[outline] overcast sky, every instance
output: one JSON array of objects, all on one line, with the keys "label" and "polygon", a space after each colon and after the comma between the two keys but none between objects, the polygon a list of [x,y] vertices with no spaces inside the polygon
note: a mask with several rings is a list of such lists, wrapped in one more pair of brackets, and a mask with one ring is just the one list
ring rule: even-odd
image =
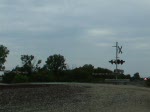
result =
[{"label": "overcast sky", "polygon": [[18,65],[21,65],[20,56],[23,54],[34,55],[38,59],[42,59],[43,63],[44,64],[48,56],[55,54],[60,54],[64,56],[70,68],[75,67],[81,66],[85,64],[91,64],[96,67],[100,67],[107,68],[112,70],[116,67],[108,62],[108,61],[115,58],[115,48],[111,47],[114,46],[116,41],[118,41],[120,46],[123,46],[123,54],[119,55],[120,59],[127,61],[124,65],[120,65],[119,68],[125,70],[125,74],[129,74],[133,75],[134,73],[139,72],[141,76],[150,76],[150,0],[0,0],[0,44],[6,46],[10,51],[6,64],[6,69],[11,69]]}]

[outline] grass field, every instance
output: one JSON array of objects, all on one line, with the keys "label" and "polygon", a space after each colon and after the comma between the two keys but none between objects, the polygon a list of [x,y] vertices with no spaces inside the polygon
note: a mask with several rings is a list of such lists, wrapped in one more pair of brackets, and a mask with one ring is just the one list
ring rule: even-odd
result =
[{"label": "grass field", "polygon": [[0,112],[149,112],[150,110],[150,90],[149,88],[133,86],[129,85],[121,85],[99,84],[77,83],[71,83],[63,84],[59,83],[59,84],[31,85],[25,85],[17,86],[19,85],[7,86],[0,86]]}]

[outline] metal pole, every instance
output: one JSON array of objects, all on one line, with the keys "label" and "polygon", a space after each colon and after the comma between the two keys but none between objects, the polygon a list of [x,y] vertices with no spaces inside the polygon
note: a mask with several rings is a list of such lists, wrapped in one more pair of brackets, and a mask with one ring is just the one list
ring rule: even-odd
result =
[{"label": "metal pole", "polygon": [[118,42],[116,42],[116,80],[117,80],[118,68],[118,62],[117,64],[118,56]]},{"label": "metal pole", "polygon": [[116,56],[115,63],[116,61],[115,65],[116,63],[116,68],[115,72],[116,76],[116,80],[117,80],[118,70],[118,65],[117,61],[119,57],[118,56],[118,49],[119,45],[118,47],[118,42],[116,42],[116,46],[112,46],[115,47],[116,47]]}]

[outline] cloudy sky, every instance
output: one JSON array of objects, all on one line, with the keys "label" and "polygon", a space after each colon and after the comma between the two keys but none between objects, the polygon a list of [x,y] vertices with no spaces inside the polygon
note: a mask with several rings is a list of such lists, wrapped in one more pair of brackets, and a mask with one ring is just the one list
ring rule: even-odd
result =
[{"label": "cloudy sky", "polygon": [[123,54],[119,55],[120,59],[127,61],[124,65],[118,67],[125,70],[125,74],[129,74],[133,75],[134,73],[139,72],[143,76],[150,76],[150,0],[0,0],[0,44],[5,45],[10,51],[6,64],[6,69],[12,69],[17,65],[21,65],[20,56],[23,54],[27,54],[36,56],[36,59],[42,59],[43,63],[44,64],[48,56],[55,54],[60,54],[64,56],[70,68],[75,67],[81,66],[85,64],[91,64],[96,67],[100,67],[107,68],[112,70],[116,67],[107,62],[115,57],[115,48],[111,47],[114,46],[116,41],[118,41],[120,46],[123,45]]}]

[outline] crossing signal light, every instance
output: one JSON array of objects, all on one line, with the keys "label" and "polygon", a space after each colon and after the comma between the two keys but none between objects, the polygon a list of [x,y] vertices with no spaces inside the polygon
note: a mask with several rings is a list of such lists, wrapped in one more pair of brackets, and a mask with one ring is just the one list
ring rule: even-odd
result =
[{"label": "crossing signal light", "polygon": [[126,62],[123,60],[121,60],[117,59],[119,60],[114,60],[108,61],[112,64],[121,64],[121,65]]},{"label": "crossing signal light", "polygon": [[121,62],[118,58],[117,63],[118,64],[122,63]]},{"label": "crossing signal light", "polygon": [[124,60],[120,60],[120,63],[121,65],[126,62]]},{"label": "crossing signal light", "polygon": [[112,60],[108,62],[112,63],[110,64],[113,64],[115,62]]}]

